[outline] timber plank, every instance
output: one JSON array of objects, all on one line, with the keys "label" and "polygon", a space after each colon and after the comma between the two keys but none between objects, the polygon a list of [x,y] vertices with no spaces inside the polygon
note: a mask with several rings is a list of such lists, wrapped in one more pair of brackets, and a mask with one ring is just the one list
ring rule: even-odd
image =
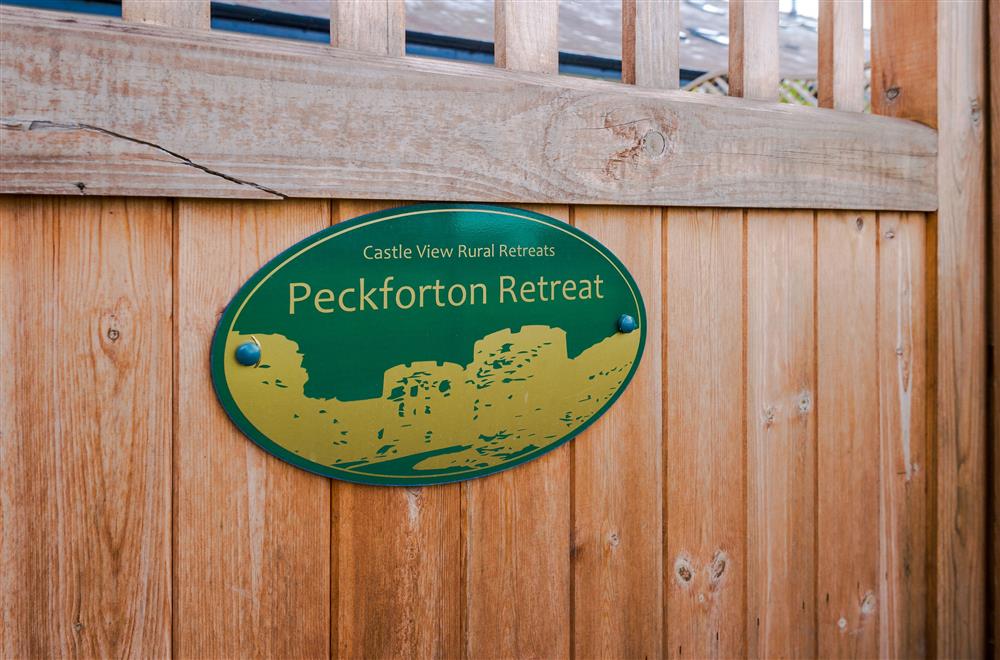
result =
[{"label": "timber plank", "polygon": [[0,340],[10,360],[2,376],[4,410],[0,446],[4,467],[0,481],[0,520],[4,529],[0,552],[4,598],[1,640],[5,656],[165,657],[170,654],[170,451],[171,367],[163,352],[171,342],[170,270],[170,202],[150,200],[37,200],[18,198],[0,202],[0,267],[3,273]]},{"label": "timber plank", "polygon": [[405,54],[405,20],[406,8],[403,0],[332,0],[330,18],[331,42],[333,46],[400,57]]},{"label": "timber plank", "polygon": [[660,89],[677,89],[679,85],[680,62],[679,57],[679,34],[681,29],[679,0],[622,0],[622,79],[625,83]]},{"label": "timber plank", "polygon": [[986,148],[987,139],[984,114],[986,95],[984,2],[939,2],[937,44],[939,156],[938,172],[940,201],[937,217],[937,282],[936,539],[936,652],[939,657],[982,657],[986,640],[986,358]]},{"label": "timber plank", "polygon": [[778,36],[779,8],[778,0],[730,0],[729,7],[730,44],[729,51],[729,92],[731,96],[772,101],[777,97],[779,80],[779,59]]},{"label": "timber plank", "polygon": [[176,244],[176,403],[174,441],[174,651],[177,657],[329,657],[330,597],[330,488],[328,480],[294,467],[264,452],[234,427],[216,400],[209,371],[209,348],[218,318],[240,285],[268,260],[293,243],[329,225],[329,203],[324,201],[238,202],[182,200],[178,202]]},{"label": "timber plank", "polygon": [[818,439],[817,448],[817,593],[818,655],[822,657],[877,657],[879,649],[879,492],[879,414],[877,328],[877,224],[873,213],[823,212],[817,216],[817,294],[816,298]]},{"label": "timber plank", "polygon": [[497,67],[509,70],[553,74],[558,73],[558,2],[524,2],[520,0],[494,0],[495,63]]},{"label": "timber plank", "polygon": [[662,504],[661,333],[661,214],[660,210],[601,207],[574,208],[574,224],[614,252],[628,268],[643,294],[648,318],[645,352],[633,380],[617,402],[598,421],[573,441],[574,497],[574,527],[570,553],[573,571],[573,650],[575,657],[659,657],[662,651]]},{"label": "timber plank", "polygon": [[880,533],[881,539],[879,656],[884,657],[926,658],[929,651],[926,637],[928,588],[927,573],[927,508],[926,497],[928,466],[926,421],[927,409],[927,373],[926,216],[922,214],[879,213],[878,249],[879,269],[878,332],[880,420]]},{"label": "timber plank", "polygon": [[210,0],[172,0],[168,2],[164,0],[122,0],[122,19],[127,22],[163,25],[186,30],[210,30]]},{"label": "timber plank", "polygon": [[[571,526],[571,448],[566,444],[539,459],[484,479],[472,480],[462,485],[466,547],[464,619],[467,655],[472,658],[492,656],[499,652],[515,657],[553,658],[570,656],[571,636],[571,582],[569,550]],[[512,69],[554,72],[558,71],[557,3],[519,3],[512,0],[495,1],[497,65]],[[569,206],[535,206],[524,207],[569,222]]]},{"label": "timber plank", "polygon": [[[821,0],[819,20],[819,51],[818,64],[819,106],[852,112],[864,111],[864,79],[865,57],[863,18],[863,3],[859,0]],[[899,35],[892,35],[891,39],[899,39]]]},{"label": "timber plank", "polygon": [[[570,656],[571,601],[570,592],[571,444],[566,444],[540,458],[483,479],[470,480],[463,485],[466,514],[466,589],[467,653],[470,658],[488,657],[499,652],[511,657],[557,658]],[[570,210],[564,206],[526,205],[521,207],[568,222]]]},{"label": "timber plank", "polygon": [[[931,210],[936,207],[934,131],[909,122],[883,117],[627,86],[612,82],[504,70],[465,63],[391,57],[308,44],[219,33],[194,32],[5,7],[0,12],[0,112],[3,141],[0,192],[80,193],[103,194],[251,197],[329,197],[661,205],[680,204],[771,207]],[[128,90],[111,98],[107,89]]]},{"label": "timber plank", "polygon": [[814,657],[816,650],[814,577],[815,573],[816,393],[814,315],[814,213],[751,210],[747,219],[747,535],[747,614],[748,656],[763,658]]},{"label": "timber plank", "polygon": [[987,9],[989,29],[990,113],[989,127],[991,142],[989,167],[991,182],[991,226],[992,249],[990,261],[992,271],[989,275],[990,304],[990,363],[994,365],[991,374],[990,416],[987,427],[991,432],[987,440],[992,456],[990,481],[992,492],[988,495],[990,559],[993,568],[990,572],[990,593],[988,601],[992,616],[987,622],[988,638],[986,651],[996,657],[1000,654],[1000,571],[995,568],[1000,566],[1000,375],[995,365],[1000,365],[1000,261],[997,257],[1000,253],[1000,158],[1000,4],[992,0]]},{"label": "timber plank", "polygon": [[62,644],[72,638],[73,608],[58,596],[60,580],[57,544],[49,541],[59,521],[59,503],[50,483],[60,451],[56,417],[40,403],[54,401],[56,359],[53,350],[55,306],[51,298],[32,299],[31,292],[55,292],[54,260],[57,212],[54,198],[0,197],[0,313],[0,349],[3,355],[17,355],[0,372],[0,459],[4,467],[0,472],[0,587],[5,597],[0,598],[0,652],[5,657],[37,657],[70,651]]},{"label": "timber plank", "polygon": [[[340,658],[397,657],[460,657],[463,649],[463,536],[461,483],[424,487],[380,487],[333,481],[334,598],[336,649]],[[337,201],[333,220],[339,222],[396,205],[390,202],[366,201]]]},{"label": "timber plank", "polygon": [[871,97],[872,111],[877,114],[915,120],[929,126],[937,127],[937,12],[939,3],[922,0],[873,0],[871,26]]},{"label": "timber plank", "polygon": [[672,657],[731,657],[745,655],[746,569],[745,542],[747,509],[745,500],[743,287],[744,231],[741,211],[713,209],[669,209],[666,230],[666,363],[664,371],[666,444],[666,540],[665,567],[667,656]]}]

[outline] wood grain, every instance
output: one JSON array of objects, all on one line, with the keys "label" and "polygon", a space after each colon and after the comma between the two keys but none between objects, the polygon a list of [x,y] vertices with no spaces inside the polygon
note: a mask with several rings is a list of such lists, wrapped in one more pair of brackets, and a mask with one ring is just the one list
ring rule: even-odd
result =
[{"label": "wood grain", "polygon": [[[864,111],[864,80],[865,55],[862,0],[821,0],[819,17],[818,64],[819,106],[852,112]],[[892,39],[899,39],[899,35],[893,35]]]},{"label": "wood grain", "polygon": [[[990,129],[990,165],[992,214],[991,225],[992,251],[989,258],[991,269],[989,285],[991,337],[989,358],[994,366],[1000,364],[1000,279],[1000,233],[997,229],[1000,225],[1000,79],[1000,3],[994,0],[988,4],[989,43]],[[992,455],[990,481],[992,490],[988,504],[991,563],[989,608],[993,616],[987,621],[988,639],[987,652],[996,657],[1000,652],[1000,573],[995,567],[1000,566],[1000,372],[995,366],[991,371],[991,410],[988,428],[992,431],[987,440]]]},{"label": "wood grain", "polygon": [[574,522],[571,555],[574,584],[573,603],[573,651],[576,658],[609,657],[659,657],[662,652],[662,458],[660,305],[661,295],[661,215],[659,211],[606,207],[582,207],[574,209],[574,224],[609,248],[628,268],[643,294],[648,318],[646,344],[641,363],[626,391],[598,421],[573,441],[574,493]]},{"label": "wood grain", "polygon": [[526,2],[522,0],[494,0],[494,51],[495,65],[502,69],[548,74],[558,74],[558,2],[554,0],[542,2]]},{"label": "wood grain", "polygon": [[[570,538],[571,530],[571,444],[566,444],[538,459],[483,479],[470,480],[464,484],[466,539],[466,596],[465,607],[467,656],[471,658],[489,657],[499,652],[508,657],[558,658],[570,656],[571,604]],[[535,205],[522,207],[569,222],[569,207]]]},{"label": "wood grain", "polygon": [[171,342],[170,268],[170,204],[159,200],[0,199],[0,344],[9,360],[0,377],[3,405],[0,433],[0,520],[3,530],[0,552],[3,598],[0,644],[6,657],[137,657],[170,655],[170,449],[171,367],[164,355]]},{"label": "wood grain", "polygon": [[[459,657],[463,648],[463,538],[461,484],[406,488],[367,486],[336,481],[333,486],[334,608],[336,619],[334,634],[338,656],[348,658],[392,658]],[[335,204],[334,222],[339,222],[395,205],[390,202],[362,201],[340,201]]]},{"label": "wood grain", "polygon": [[747,213],[747,391],[746,415],[747,447],[747,638],[749,656],[760,658],[798,658],[816,655],[815,591],[816,399],[814,312],[814,213],[807,211],[753,211]]},{"label": "wood grain", "polygon": [[939,206],[937,220],[937,361],[936,590],[936,651],[939,657],[982,657],[985,648],[986,536],[986,443],[985,434],[986,410],[986,131],[985,18],[983,2],[939,3],[938,8],[938,48]]},{"label": "wood grain", "polygon": [[679,85],[679,34],[681,29],[679,0],[622,0],[622,76],[623,82],[640,86],[661,89],[677,89]]},{"label": "wood grain", "polygon": [[871,99],[872,111],[877,114],[915,120],[929,126],[937,127],[937,15],[938,3],[924,0],[872,0],[871,52]]},{"label": "wood grain", "polygon": [[731,0],[729,4],[729,92],[731,96],[772,101],[777,98],[779,79],[778,21],[779,17],[778,0]]},{"label": "wood grain", "polygon": [[744,349],[743,330],[744,240],[742,212],[711,209],[669,209],[666,234],[666,363],[664,371],[666,446],[666,529],[665,570],[667,655],[671,657],[721,658],[745,655],[746,569],[745,541],[746,523],[744,425]]},{"label": "wood grain", "polygon": [[238,202],[179,200],[175,244],[176,328],[176,406],[174,420],[174,652],[177,657],[329,657],[330,621],[330,486],[327,480],[294,467],[262,451],[232,424],[213,394],[209,369],[209,347],[218,318],[239,287],[263,264],[291,244],[330,224],[329,203],[320,201]]},{"label": "wood grain", "polygon": [[210,0],[122,0],[122,19],[127,22],[153,24],[188,30],[210,30]]},{"label": "wood grain", "polygon": [[[683,204],[737,206],[934,210],[936,137],[931,129],[891,118],[641,88],[604,81],[512,71],[466,63],[387,57],[311,44],[220,33],[186,33],[164,28],[5,7],[0,12],[0,113],[4,146],[0,159],[0,192],[17,192],[247,197],[291,196],[561,203]],[[108,97],[109,89],[129,91]]]},{"label": "wood grain", "polygon": [[405,54],[405,22],[406,8],[403,0],[332,0],[330,26],[331,42],[333,46],[386,55],[400,57]]},{"label": "wood grain", "polygon": [[878,657],[879,648],[879,510],[879,411],[877,329],[877,224],[873,213],[823,212],[817,217],[817,295],[816,299],[818,444],[817,449],[817,592],[818,656],[823,657]]},{"label": "wood grain", "polygon": [[927,507],[926,498],[928,463],[926,420],[928,380],[926,265],[926,218],[924,214],[880,213],[879,217],[878,258],[878,318],[880,469],[880,516],[881,558],[879,599],[880,611],[880,657],[925,658],[929,652],[926,636],[928,587],[927,570]]}]

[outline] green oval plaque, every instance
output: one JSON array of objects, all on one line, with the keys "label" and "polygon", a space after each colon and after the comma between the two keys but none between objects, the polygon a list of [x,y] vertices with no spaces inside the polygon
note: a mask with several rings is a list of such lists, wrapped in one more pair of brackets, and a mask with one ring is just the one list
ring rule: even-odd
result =
[{"label": "green oval plaque", "polygon": [[371,484],[426,485],[484,476],[540,456],[580,433],[614,403],[635,373],[645,343],[645,312],[639,289],[622,263],[600,243],[566,223],[533,212],[503,207],[437,204],[399,208],[364,216],[328,228],[287,249],[256,273],[238,292],[220,319],[211,348],[211,370],[219,400],[238,427],[264,450],[299,467],[334,478]]}]

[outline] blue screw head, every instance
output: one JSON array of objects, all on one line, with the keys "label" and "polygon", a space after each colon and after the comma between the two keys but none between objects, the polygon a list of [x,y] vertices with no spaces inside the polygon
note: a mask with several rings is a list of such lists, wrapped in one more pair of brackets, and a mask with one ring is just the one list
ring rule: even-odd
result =
[{"label": "blue screw head", "polygon": [[632,333],[638,326],[636,320],[631,316],[627,314],[622,314],[618,320],[618,330],[623,333]]},{"label": "blue screw head", "polygon": [[245,342],[241,344],[236,348],[235,357],[238,363],[244,366],[256,366],[260,361],[262,353],[261,348],[258,342],[254,340]]}]

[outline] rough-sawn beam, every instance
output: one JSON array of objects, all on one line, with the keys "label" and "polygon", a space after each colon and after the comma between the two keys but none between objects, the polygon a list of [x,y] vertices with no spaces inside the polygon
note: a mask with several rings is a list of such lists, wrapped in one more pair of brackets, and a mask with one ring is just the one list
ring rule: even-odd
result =
[{"label": "rough-sawn beam", "polygon": [[199,32],[7,7],[0,10],[0,193],[135,195],[198,197],[319,197],[559,203],[932,210],[936,208],[936,132],[916,123],[890,118],[680,92],[638,88],[612,82],[499,70],[473,64],[374,55],[323,46],[216,32]]}]

